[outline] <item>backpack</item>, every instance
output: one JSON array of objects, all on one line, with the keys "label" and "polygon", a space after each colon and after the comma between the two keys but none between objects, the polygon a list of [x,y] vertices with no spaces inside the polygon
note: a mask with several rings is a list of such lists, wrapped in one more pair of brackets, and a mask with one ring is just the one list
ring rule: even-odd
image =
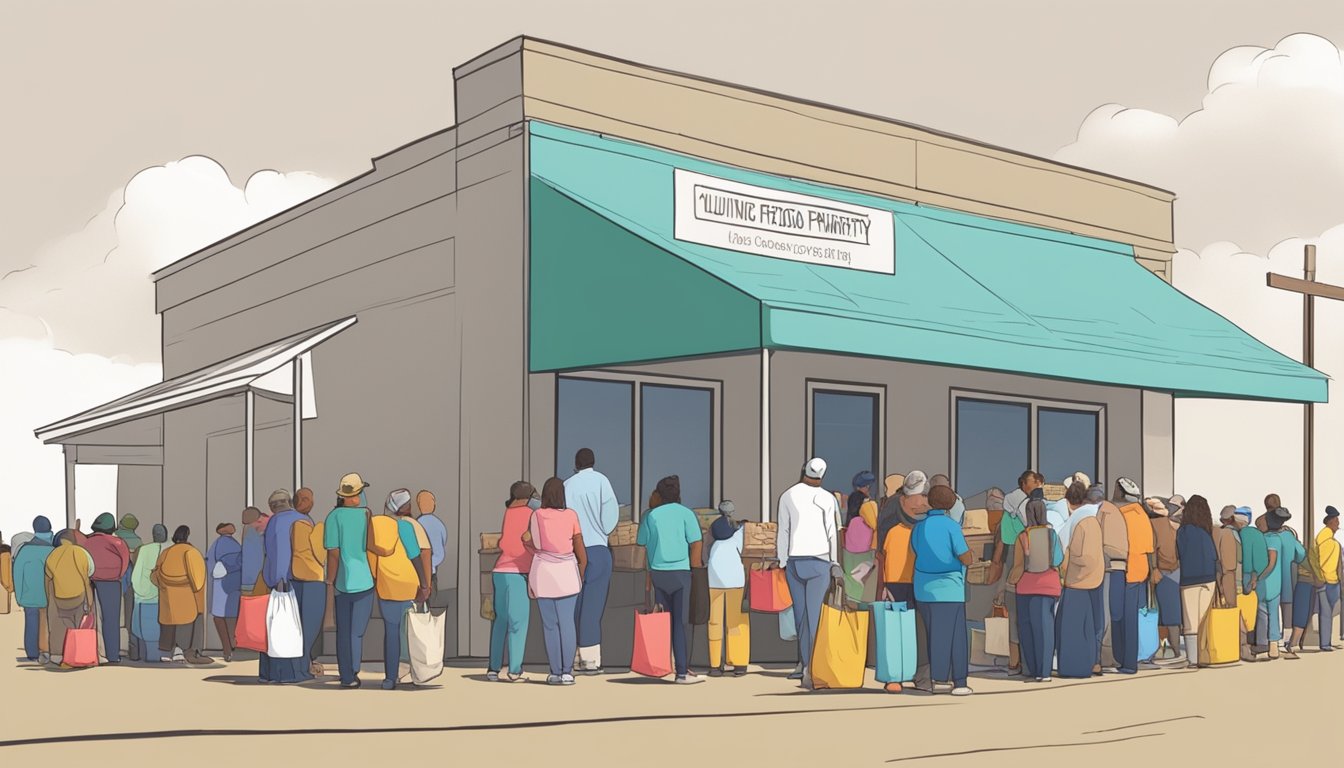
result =
[{"label": "backpack", "polygon": [[1052,569],[1053,542],[1054,532],[1047,526],[1034,526],[1027,529],[1023,535],[1023,550],[1025,565],[1025,572],[1030,573],[1043,573]]}]

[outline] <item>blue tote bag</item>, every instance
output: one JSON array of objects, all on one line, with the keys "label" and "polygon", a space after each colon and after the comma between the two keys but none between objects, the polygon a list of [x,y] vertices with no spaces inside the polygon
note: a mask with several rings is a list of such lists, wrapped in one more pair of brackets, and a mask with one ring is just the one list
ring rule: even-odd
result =
[{"label": "blue tote bag", "polygon": [[913,680],[917,665],[917,648],[915,614],[906,602],[876,602],[871,605],[876,635],[876,668],[875,679],[881,683],[905,683]]},{"label": "blue tote bag", "polygon": [[1139,661],[1146,661],[1150,659],[1157,653],[1159,646],[1159,633],[1158,629],[1159,613],[1153,589],[1151,583],[1149,585],[1147,606],[1139,609],[1138,656]]}]

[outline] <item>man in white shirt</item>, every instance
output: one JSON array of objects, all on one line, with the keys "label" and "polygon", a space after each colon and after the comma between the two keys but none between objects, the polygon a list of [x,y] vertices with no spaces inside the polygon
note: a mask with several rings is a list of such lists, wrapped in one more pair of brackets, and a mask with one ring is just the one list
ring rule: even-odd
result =
[{"label": "man in white shirt", "polygon": [[577,512],[587,557],[587,566],[583,574],[583,583],[575,611],[578,649],[576,671],[589,676],[604,673],[601,661],[601,629],[612,576],[612,559],[607,540],[618,524],[619,506],[609,479],[595,469],[596,461],[594,451],[583,447],[576,453],[574,474],[564,482],[567,505]]},{"label": "man in white shirt", "polygon": [[802,679],[804,687],[811,688],[810,663],[821,611],[828,590],[844,576],[838,562],[837,531],[839,508],[835,496],[821,488],[827,464],[820,458],[812,458],[805,465],[801,479],[781,496],[778,509],[777,556],[780,567],[784,568],[792,601],[802,669],[790,675],[790,679]]}]

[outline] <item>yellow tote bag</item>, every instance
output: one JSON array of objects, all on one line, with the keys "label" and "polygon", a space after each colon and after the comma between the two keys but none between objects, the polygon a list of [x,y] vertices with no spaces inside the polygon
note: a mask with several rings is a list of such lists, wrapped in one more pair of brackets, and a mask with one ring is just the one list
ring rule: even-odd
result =
[{"label": "yellow tote bag", "polygon": [[811,661],[812,684],[815,689],[853,689],[863,687],[866,667],[869,615],[867,611],[853,610],[845,606],[843,587],[832,590],[822,609]]},{"label": "yellow tote bag", "polygon": [[1239,593],[1237,597],[1237,607],[1240,613],[1240,617],[1242,624],[1242,629],[1249,631],[1255,627],[1258,604],[1258,599],[1256,594],[1253,592],[1249,594]]},{"label": "yellow tote bag", "polygon": [[1216,665],[1237,662],[1240,658],[1240,623],[1242,616],[1240,607],[1227,607],[1219,591],[1215,588],[1214,604],[1207,613],[1200,629],[1199,648],[1199,663],[1204,664]]}]

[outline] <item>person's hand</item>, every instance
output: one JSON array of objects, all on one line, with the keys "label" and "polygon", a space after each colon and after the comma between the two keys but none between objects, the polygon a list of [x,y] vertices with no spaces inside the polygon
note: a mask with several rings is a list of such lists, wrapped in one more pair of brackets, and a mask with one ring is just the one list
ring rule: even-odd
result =
[{"label": "person's hand", "polygon": [[1003,577],[1003,565],[996,562],[991,565],[989,573],[989,583],[996,583]]},{"label": "person's hand", "polygon": [[427,587],[421,587],[417,590],[415,602],[420,603],[425,603],[430,595],[430,589]]},{"label": "person's hand", "polygon": [[1258,582],[1258,575],[1253,575],[1250,581],[1248,589],[1246,593],[1249,595],[1251,591],[1257,590]]},{"label": "person's hand", "polygon": [[1163,575],[1160,570],[1154,569],[1150,577],[1150,582],[1155,585],[1159,584],[1162,579]]},{"label": "person's hand", "polygon": [[844,572],[841,566],[836,563],[831,563],[830,574],[833,581],[843,582],[844,577]]},{"label": "person's hand", "polygon": [[885,588],[881,592],[881,597],[884,602],[894,602],[892,594],[889,589]]}]

